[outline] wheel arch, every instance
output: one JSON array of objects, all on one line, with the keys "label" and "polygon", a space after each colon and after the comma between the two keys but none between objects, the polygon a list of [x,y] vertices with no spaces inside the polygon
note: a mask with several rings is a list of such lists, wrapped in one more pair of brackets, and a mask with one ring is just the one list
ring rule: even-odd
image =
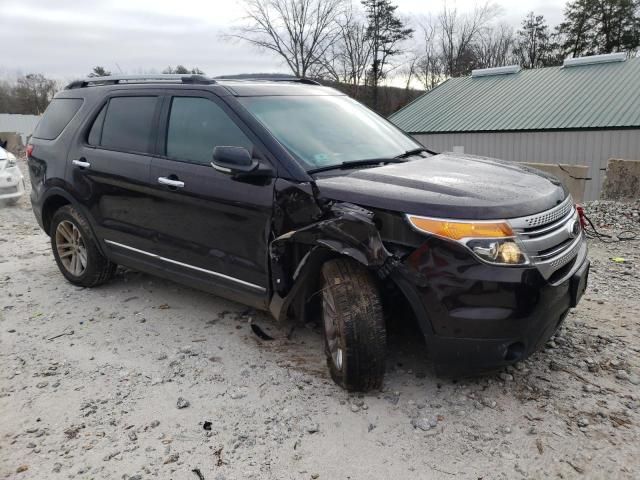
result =
[{"label": "wheel arch", "polygon": [[320,276],[322,265],[326,262],[336,258],[345,257],[335,251],[322,246],[313,246],[304,256],[297,265],[295,274],[293,279],[293,284],[285,296],[280,296],[277,291],[274,291],[269,308],[275,318],[282,321],[289,316],[296,318],[308,318],[308,312],[314,310],[310,308],[315,303],[320,286]]},{"label": "wheel arch", "polygon": [[298,318],[304,318],[310,300],[314,297],[322,264],[332,258],[345,257],[365,266],[379,277],[385,275],[393,256],[384,246],[371,212],[358,206],[346,203],[338,203],[331,206],[330,215],[319,221],[299,229],[288,232],[275,239],[270,246],[270,253],[273,293],[269,308],[274,317],[279,320],[284,320],[291,311]]},{"label": "wheel arch", "polygon": [[100,252],[104,255],[104,251],[102,239],[97,236],[93,218],[85,207],[72,195],[64,189],[57,187],[53,187],[48,191],[46,196],[42,202],[42,208],[41,213],[43,229],[48,236],[50,233],[51,222],[56,211],[69,204],[85,217],[93,235],[96,240],[96,244]]},{"label": "wheel arch", "polygon": [[51,194],[44,200],[42,208],[42,216],[43,228],[46,234],[50,235],[51,221],[56,211],[66,205],[72,204],[71,200],[65,195],[58,193]]}]

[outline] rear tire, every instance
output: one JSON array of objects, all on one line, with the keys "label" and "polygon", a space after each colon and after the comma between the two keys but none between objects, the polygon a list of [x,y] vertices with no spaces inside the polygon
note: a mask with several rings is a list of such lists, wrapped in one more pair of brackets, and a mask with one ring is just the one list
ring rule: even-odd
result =
[{"label": "rear tire", "polygon": [[385,371],[386,343],[386,332],[380,295],[375,281],[368,270],[354,260],[341,258],[326,262],[322,268],[322,315],[324,327],[324,340],[327,363],[333,380],[339,385],[349,391],[367,391],[381,388]]},{"label": "rear tire", "polygon": [[66,205],[55,212],[51,221],[50,234],[52,251],[57,264],[61,272],[68,281],[75,285],[86,287],[93,287],[103,284],[113,277],[117,268],[117,264],[113,263],[103,256],[98,247],[94,236],[85,217],[70,205]]}]

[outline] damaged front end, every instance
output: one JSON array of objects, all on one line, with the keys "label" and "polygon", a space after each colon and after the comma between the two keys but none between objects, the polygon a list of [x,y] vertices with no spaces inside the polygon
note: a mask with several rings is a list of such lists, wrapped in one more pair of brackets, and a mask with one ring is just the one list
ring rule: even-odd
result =
[{"label": "damaged front end", "polygon": [[297,318],[303,318],[306,305],[317,289],[318,275],[321,264],[331,258],[342,256],[349,257],[370,269],[382,278],[388,275],[397,259],[384,245],[374,218],[373,212],[353,204],[319,199],[314,184],[295,184],[280,180],[276,186],[276,200],[274,216],[274,232],[283,232],[271,241],[269,251],[272,276],[272,287],[273,295],[268,308],[277,320],[283,320],[290,314]]}]

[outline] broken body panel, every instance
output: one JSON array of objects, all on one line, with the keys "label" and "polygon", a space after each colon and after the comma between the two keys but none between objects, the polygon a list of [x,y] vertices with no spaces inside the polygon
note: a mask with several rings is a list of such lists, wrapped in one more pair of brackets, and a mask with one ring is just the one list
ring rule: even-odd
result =
[{"label": "broken body panel", "polygon": [[[389,284],[401,291],[424,335],[428,349],[439,371],[451,373],[489,369],[523,359],[542,346],[555,332],[576,300],[572,299],[572,291],[585,285],[574,285],[585,275],[589,265],[586,255],[586,246],[580,251],[560,282],[549,283],[533,265],[515,268],[491,265],[481,262],[465,247],[434,236],[428,237],[412,230],[404,220],[394,212],[355,205],[322,196],[313,182],[302,190],[290,183],[284,189],[281,183],[276,185],[276,209],[281,217],[273,222],[282,233],[271,242],[270,251],[273,285],[269,311],[281,321],[288,313],[297,318],[306,318],[309,312],[306,308],[317,292],[317,273],[320,265],[329,258],[343,255],[348,256],[371,269],[383,284]],[[562,188],[554,182],[557,192],[552,201],[563,196]]]}]

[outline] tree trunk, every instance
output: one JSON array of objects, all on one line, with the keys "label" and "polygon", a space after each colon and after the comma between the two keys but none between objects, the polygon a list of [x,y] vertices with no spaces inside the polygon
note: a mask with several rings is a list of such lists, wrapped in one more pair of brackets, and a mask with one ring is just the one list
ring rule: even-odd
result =
[{"label": "tree trunk", "polygon": [[372,87],[373,91],[372,92],[373,96],[372,103],[372,108],[376,111],[378,111],[378,93],[379,59],[375,58],[372,65]]}]

